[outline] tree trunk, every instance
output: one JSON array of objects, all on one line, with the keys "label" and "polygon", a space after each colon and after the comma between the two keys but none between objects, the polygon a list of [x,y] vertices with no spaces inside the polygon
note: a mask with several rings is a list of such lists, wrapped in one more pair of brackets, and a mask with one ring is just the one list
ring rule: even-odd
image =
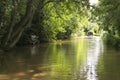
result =
[{"label": "tree trunk", "polygon": [[10,19],[11,17],[10,21],[9,26],[8,26],[6,31],[9,31],[5,34],[4,43],[3,45],[6,45],[7,44],[9,39],[10,39],[13,29],[15,22],[16,9],[17,6],[15,4],[15,0],[12,0],[12,1],[14,8],[12,9]]},{"label": "tree trunk", "polygon": [[15,25],[13,27],[13,24],[11,21],[12,24],[11,24],[9,29],[7,29],[7,36],[6,34],[3,40],[3,43],[2,44],[3,48],[8,49],[9,49],[15,46],[18,41],[20,38],[23,32],[26,27],[30,26],[31,22],[33,18],[33,16],[35,12],[36,8],[38,4],[38,1],[40,0],[28,0],[26,11],[26,13],[22,19],[19,21],[21,22],[19,22]]}]

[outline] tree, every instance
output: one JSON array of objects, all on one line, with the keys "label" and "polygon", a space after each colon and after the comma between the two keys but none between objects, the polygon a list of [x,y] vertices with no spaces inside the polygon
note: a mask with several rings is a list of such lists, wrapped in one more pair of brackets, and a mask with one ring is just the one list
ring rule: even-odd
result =
[{"label": "tree", "polygon": [[66,36],[69,37],[73,31],[74,33],[77,28],[78,28],[78,24],[80,16],[87,15],[86,10],[89,9],[89,0],[2,0],[0,3],[1,9],[0,7],[0,12],[2,13],[0,16],[0,26],[1,30],[0,35],[0,43],[2,48],[8,49],[14,47],[19,40],[23,38],[24,39],[26,39],[26,36],[30,36],[32,34],[36,35],[40,41],[50,41],[54,39],[57,39],[57,35],[63,33],[65,34],[62,36]]},{"label": "tree", "polygon": [[120,14],[120,1],[118,0],[100,0],[100,2],[97,8],[97,12],[96,12],[98,15],[99,24],[104,31],[106,31],[107,35],[106,33],[105,39],[106,37],[106,42],[109,44],[111,44],[116,47],[120,47],[120,16],[119,18]]},{"label": "tree", "polygon": [[[87,12],[86,12],[88,8],[85,6],[88,6],[88,0],[82,0],[84,1],[79,0],[73,1],[75,0],[62,0],[58,1],[54,0],[50,1],[44,0],[41,5],[43,7],[39,7],[39,12],[37,9],[36,15],[34,17],[32,24],[31,29],[28,30],[30,30],[37,36],[39,37],[39,41],[42,42],[50,41],[56,39],[60,39],[69,38],[71,34],[77,30],[78,28],[78,24],[82,18],[80,19],[81,16],[88,14]],[[27,34],[27,31],[26,32]]]},{"label": "tree", "polygon": [[10,15],[10,23],[6,26],[5,31],[6,31],[4,35],[1,43],[3,48],[7,48],[8,49],[14,47],[12,46],[16,46],[15,45],[20,38],[23,32],[26,27],[29,27],[31,22],[36,9],[36,7],[38,3],[39,0],[27,0],[26,6],[26,10],[24,15],[19,19],[21,20],[19,20],[16,22],[15,23],[16,18],[15,17],[17,16],[12,16],[18,13],[16,11],[18,10],[16,8],[19,6],[17,2],[15,1],[17,0],[12,0],[12,6],[13,8],[10,13],[11,17]]}]

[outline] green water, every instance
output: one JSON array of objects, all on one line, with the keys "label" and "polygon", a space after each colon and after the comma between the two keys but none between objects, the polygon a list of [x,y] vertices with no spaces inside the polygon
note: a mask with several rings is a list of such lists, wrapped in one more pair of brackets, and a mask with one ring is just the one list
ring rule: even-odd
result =
[{"label": "green water", "polygon": [[85,38],[76,38],[69,40],[63,41],[59,41],[55,43],[43,44],[32,46],[30,46],[18,47],[11,51],[4,54],[0,54],[0,80],[120,80],[120,51],[116,51],[115,49],[110,48],[106,48],[103,44],[99,37],[95,37],[91,38],[83,37]]}]

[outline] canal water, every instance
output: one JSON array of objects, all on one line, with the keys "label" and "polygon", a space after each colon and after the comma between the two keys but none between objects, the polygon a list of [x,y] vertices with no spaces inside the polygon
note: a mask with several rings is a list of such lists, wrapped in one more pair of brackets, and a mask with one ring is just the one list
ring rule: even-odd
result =
[{"label": "canal water", "polygon": [[103,44],[101,39],[98,37],[94,37],[96,36],[92,37],[88,37],[74,38],[70,40],[60,41],[53,43],[42,44],[33,46],[30,46],[18,47],[4,54],[0,54],[0,80],[120,80],[120,51],[112,48],[108,48]]}]

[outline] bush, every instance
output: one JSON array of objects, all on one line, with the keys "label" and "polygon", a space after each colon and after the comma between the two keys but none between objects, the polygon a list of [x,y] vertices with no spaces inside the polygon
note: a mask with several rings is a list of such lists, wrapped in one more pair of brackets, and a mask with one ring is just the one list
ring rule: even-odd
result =
[{"label": "bush", "polygon": [[106,34],[102,34],[104,35],[102,36],[105,43],[108,45],[112,46],[116,48],[120,48],[120,37],[116,37],[115,35],[110,35],[112,34],[104,33]]}]

